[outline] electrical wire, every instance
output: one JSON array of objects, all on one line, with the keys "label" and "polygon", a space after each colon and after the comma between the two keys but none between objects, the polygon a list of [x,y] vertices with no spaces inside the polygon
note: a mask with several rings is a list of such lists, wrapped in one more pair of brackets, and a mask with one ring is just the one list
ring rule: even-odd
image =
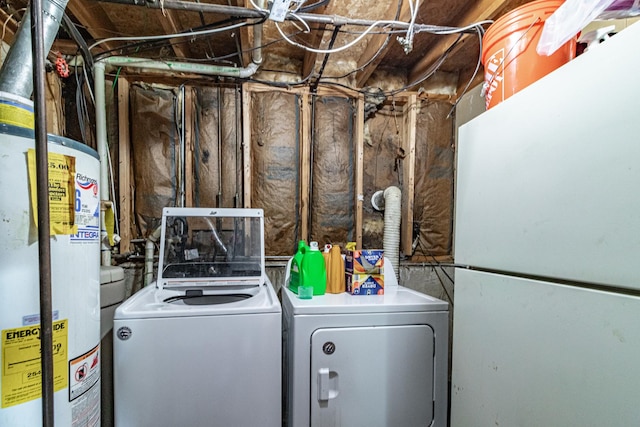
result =
[{"label": "electrical wire", "polygon": [[282,30],[278,22],[275,22],[276,27],[282,38],[290,44],[303,49],[307,51],[315,53],[328,54],[339,52],[347,49],[353,46],[358,43],[373,30],[373,28],[377,27],[384,24],[388,25],[397,23],[397,21],[384,20],[380,20],[373,23],[357,37],[350,42],[344,45],[337,48],[329,49],[317,49],[306,46],[298,43],[290,39]]},{"label": "electrical wire", "polygon": [[[26,11],[26,8],[21,8],[10,14],[5,20],[3,24],[2,31],[2,39],[0,40],[4,40],[5,38],[6,31],[6,27],[8,23],[16,13]],[[2,50],[5,56],[7,53],[3,43],[2,48]]]},{"label": "electrical wire", "polygon": [[[168,45],[172,46],[187,43],[190,41],[171,41],[168,43],[164,40],[158,40],[149,42],[144,39],[141,40],[134,43],[130,43],[119,47],[104,51],[94,55],[94,60],[96,61],[115,55],[126,55],[128,50],[135,49],[135,54],[152,49],[154,49],[159,46]],[[221,25],[225,25],[228,23],[236,22],[242,18],[229,18],[202,26],[189,29],[178,34],[194,35],[194,31],[199,31],[204,29],[208,29],[212,27],[217,28]],[[208,58],[204,59],[200,58],[192,60],[197,61],[210,61],[226,59],[227,58],[237,56],[237,51],[232,54],[221,57]],[[250,22],[246,22],[245,25],[250,26],[261,24],[266,20],[266,18]],[[194,36],[194,40],[200,36]],[[185,58],[177,58],[181,60],[185,60]]]},{"label": "electrical wire", "polygon": [[142,36],[120,37],[112,37],[100,40],[89,46],[90,50],[101,44],[112,41],[129,41],[152,40],[163,40],[184,37],[192,37],[200,35],[205,35],[228,31],[243,27],[249,24],[246,21],[241,23],[235,24],[225,27],[199,31],[180,33],[168,34],[153,36]]},{"label": "electrical wire", "polygon": [[478,26],[476,28],[478,36],[479,46],[479,51],[478,58],[474,72],[461,93],[457,98],[449,112],[445,118],[450,118],[452,114],[455,110],[458,104],[462,98],[468,90],[471,84],[475,79],[480,67],[481,63],[481,58],[483,47],[483,37],[484,33],[482,27]]}]

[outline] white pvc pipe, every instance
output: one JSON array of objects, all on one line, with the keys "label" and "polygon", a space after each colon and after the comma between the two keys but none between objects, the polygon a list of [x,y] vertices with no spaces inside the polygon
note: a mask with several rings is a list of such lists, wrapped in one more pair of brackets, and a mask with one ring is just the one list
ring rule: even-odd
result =
[{"label": "white pvc pipe", "polygon": [[108,161],[108,148],[107,137],[106,114],[105,75],[105,65],[99,62],[94,64],[94,88],[96,119],[96,137],[97,149],[100,159],[100,178],[99,187],[100,191],[101,207],[100,211],[101,215],[100,219],[101,229],[100,233],[101,247],[101,265],[106,266],[111,266],[111,248],[106,228],[105,217],[106,210],[112,206],[109,200]]},{"label": "white pvc pipe", "polygon": [[247,78],[253,75],[257,70],[260,64],[252,63],[243,68],[194,63],[167,61],[159,61],[145,58],[112,56],[101,60],[94,65],[101,63],[114,67],[127,67],[132,68],[173,72],[223,76],[242,78]]},{"label": "white pvc pipe", "polygon": [[397,279],[399,273],[399,256],[400,234],[401,210],[401,190],[397,187],[391,186],[384,190],[384,229],[383,246],[385,257],[390,260]]}]

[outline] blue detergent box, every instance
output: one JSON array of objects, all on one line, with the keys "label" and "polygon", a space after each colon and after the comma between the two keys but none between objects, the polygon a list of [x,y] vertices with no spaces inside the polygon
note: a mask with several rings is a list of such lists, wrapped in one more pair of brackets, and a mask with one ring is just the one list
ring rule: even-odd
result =
[{"label": "blue detergent box", "polygon": [[373,249],[369,250],[355,250],[347,251],[345,257],[345,273],[351,274],[380,275],[384,273],[384,251],[379,249]]},{"label": "blue detergent box", "polygon": [[347,292],[353,295],[384,295],[384,274],[353,274],[345,273]]}]

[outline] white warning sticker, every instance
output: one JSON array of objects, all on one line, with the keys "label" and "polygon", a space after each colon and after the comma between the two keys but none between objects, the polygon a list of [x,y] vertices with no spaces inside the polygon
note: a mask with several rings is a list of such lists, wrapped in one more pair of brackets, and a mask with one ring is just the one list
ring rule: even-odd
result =
[{"label": "white warning sticker", "polygon": [[96,347],[84,354],[76,358],[69,361],[69,401],[73,401],[82,395],[100,380],[100,347],[99,343]]}]

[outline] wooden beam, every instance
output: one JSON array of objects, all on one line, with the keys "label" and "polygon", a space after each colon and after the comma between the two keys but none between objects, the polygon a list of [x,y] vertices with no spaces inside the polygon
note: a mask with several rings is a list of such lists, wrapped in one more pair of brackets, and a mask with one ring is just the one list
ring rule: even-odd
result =
[{"label": "wooden beam", "polygon": [[120,253],[127,253],[131,251],[131,243],[134,217],[133,214],[133,205],[132,170],[130,136],[129,103],[129,82],[125,77],[120,76],[117,83],[118,93],[118,130],[119,136],[118,141],[119,163],[118,173],[119,191],[119,225],[121,241],[120,242]]},{"label": "wooden beam", "polygon": [[[307,45],[315,49],[318,49],[322,41],[326,25],[324,24],[317,24],[317,28],[311,31],[307,40]],[[303,59],[302,72],[302,78],[309,76],[313,72],[318,54],[307,50]],[[320,14],[324,14],[327,5],[325,5],[313,11],[315,13]]]},{"label": "wooden beam", "polygon": [[363,175],[364,163],[364,153],[363,149],[364,141],[364,98],[361,96],[357,99],[355,123],[355,159],[356,163],[355,172],[355,181],[356,185],[355,192],[355,234],[356,248],[362,249],[363,225],[363,212],[362,212],[364,197]]},{"label": "wooden beam", "polygon": [[[115,36],[120,34],[120,33],[99,3],[95,1],[83,0],[68,0],[67,8],[77,19],[80,23],[94,39],[101,39]],[[106,50],[114,49],[117,45],[113,42],[108,42],[98,45],[99,48]]]},{"label": "wooden beam", "polygon": [[194,192],[194,145],[194,132],[193,132],[195,120],[194,112],[194,99],[193,88],[189,86],[185,86],[185,98],[184,102],[185,114],[185,123],[182,125],[185,126],[185,203],[185,207],[194,207],[194,202],[193,198]]},{"label": "wooden beam", "polygon": [[252,176],[251,142],[251,92],[245,87],[243,87],[242,94],[242,103],[243,143],[243,167],[244,173],[243,188],[244,192],[243,203],[243,207],[247,208],[251,208]]},{"label": "wooden beam", "polygon": [[62,85],[59,76],[54,72],[46,73],[46,86],[45,90],[46,106],[47,132],[56,135],[64,135],[65,133],[64,108],[63,110],[64,103],[62,100]]},{"label": "wooden beam", "polygon": [[311,147],[311,134],[313,127],[311,120],[310,95],[304,92],[301,96],[301,122],[300,127],[301,131],[300,166],[300,210],[299,214],[301,219],[299,239],[303,239],[308,242],[309,236],[309,227],[310,199],[309,187],[310,181],[311,157],[310,151]]},{"label": "wooden beam", "polygon": [[4,33],[2,35],[3,37],[2,41],[10,45],[12,43],[19,26],[17,20],[11,15],[10,15],[4,10],[0,9],[0,19],[4,25],[3,29]]},{"label": "wooden beam", "polygon": [[[163,29],[168,34],[175,34],[181,32],[182,30],[177,14],[176,10],[156,10],[155,14]],[[190,50],[186,42],[187,38],[184,37],[172,40],[177,44],[171,44],[171,47],[175,54],[179,58],[186,58],[190,57]]]},{"label": "wooden beam", "polygon": [[[431,68],[444,53],[455,41],[459,36],[454,34],[440,37],[438,41],[416,65],[412,69],[409,73],[409,82],[414,82],[419,80],[427,74]],[[457,21],[457,23],[452,25],[462,26],[483,20],[494,18],[509,2],[509,0],[482,0],[474,4],[470,2],[469,9]],[[449,55],[453,55],[459,50],[462,44],[458,44]]]},{"label": "wooden beam", "polygon": [[75,56],[78,52],[78,46],[76,42],[72,40],[58,39],[54,41],[51,50],[55,52],[59,52],[63,55],[71,55]]},{"label": "wooden beam", "polygon": [[[239,35],[240,39],[239,43],[241,51],[241,65],[244,67],[248,66],[251,62],[251,51],[249,50],[253,40],[253,35],[251,30],[252,26],[244,26],[235,32]],[[248,8],[253,8],[249,0],[229,0],[229,5],[234,6]]]},{"label": "wooden beam", "polygon": [[403,179],[402,200],[401,239],[401,248],[403,253],[408,256],[412,253],[413,233],[413,223],[415,179],[416,133],[417,113],[420,103],[416,94],[411,94],[408,99],[407,103],[404,107],[404,137],[402,143],[405,156],[402,162]]},{"label": "wooden beam", "polygon": [[[356,86],[360,87],[364,86],[366,82],[390,49],[395,38],[393,37],[383,49],[382,47],[388,39],[388,35],[378,34],[371,37],[364,51],[360,56],[357,63],[357,68],[365,67],[356,73]],[[409,21],[411,16],[410,6],[408,0],[403,0],[398,20],[403,21]],[[397,2],[390,2],[390,5],[382,19],[389,20],[395,19],[397,11]],[[382,49],[376,58],[369,64],[365,66],[381,48]]]}]

